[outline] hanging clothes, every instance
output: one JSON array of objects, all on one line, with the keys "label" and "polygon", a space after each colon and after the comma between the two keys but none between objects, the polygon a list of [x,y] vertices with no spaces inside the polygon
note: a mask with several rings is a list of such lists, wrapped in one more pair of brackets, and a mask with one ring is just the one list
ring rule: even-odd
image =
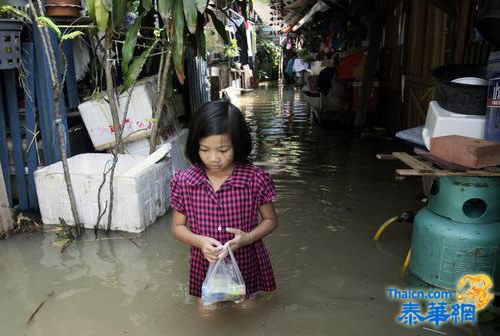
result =
[{"label": "hanging clothes", "polygon": [[301,59],[299,58],[298,58],[294,60],[293,67],[293,71],[297,73],[304,71],[309,69],[309,64]]},{"label": "hanging clothes", "polygon": [[248,55],[248,47],[247,36],[245,26],[245,22],[244,22],[239,26],[237,27],[236,34],[237,44],[240,49],[239,51],[240,57],[240,61],[241,65],[245,65],[249,64]]},{"label": "hanging clothes", "polygon": [[294,74],[294,69],[293,71],[294,65],[294,60],[293,58],[289,58],[287,63],[286,64],[285,73],[290,76],[293,76]]},{"label": "hanging clothes", "polygon": [[253,25],[249,24],[247,20],[245,23],[246,36],[247,40],[248,63],[248,64],[251,70],[255,69],[254,68],[254,60],[256,53],[255,51],[254,53],[253,39],[252,35],[254,34],[254,30]]}]

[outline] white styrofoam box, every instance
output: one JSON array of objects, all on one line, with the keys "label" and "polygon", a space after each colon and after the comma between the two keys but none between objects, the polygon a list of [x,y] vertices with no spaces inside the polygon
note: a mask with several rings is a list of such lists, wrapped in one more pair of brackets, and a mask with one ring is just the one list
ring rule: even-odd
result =
[{"label": "white styrofoam box", "polygon": [[219,67],[210,67],[210,76],[213,77],[219,77],[220,73],[220,71]]},{"label": "white styrofoam box", "polygon": [[[147,138],[124,144],[125,152],[126,154],[142,156],[148,156],[149,154],[149,138]],[[165,142],[163,141],[162,140],[160,144],[156,146],[156,150],[157,149]]]},{"label": "white styrofoam box", "polygon": [[[115,145],[115,136],[112,127],[113,123],[107,96],[98,100],[92,100],[82,103],[78,107],[86,128],[91,138],[93,145],[96,150],[102,150]],[[133,90],[131,99],[123,132],[123,138],[127,137],[126,142],[143,139],[149,136],[151,132],[152,104],[146,82],[136,86]],[[122,120],[129,94],[131,89],[119,96],[119,118]]]},{"label": "white styrofoam box", "polygon": [[125,151],[127,154],[134,155],[145,156],[149,155],[149,138],[145,139],[143,139],[132,142],[131,142],[124,144]]},{"label": "white styrofoam box", "polygon": [[436,137],[450,135],[460,135],[480,139],[484,139],[485,120],[485,116],[477,115],[466,115],[453,113],[441,107],[437,101],[430,101],[428,111],[424,128],[422,130],[422,135],[426,147],[430,150],[430,139]]},{"label": "white styrofoam box", "polygon": [[[116,166],[113,186],[114,194],[113,215],[110,229],[138,233],[154,222],[156,218],[164,214],[169,203],[169,181],[172,175],[172,162],[169,157],[170,145],[166,143],[154,153],[147,157],[127,155],[120,155]],[[81,154],[68,159],[69,169],[80,220],[85,228],[93,228],[97,221],[98,213],[98,205],[97,201],[98,189],[102,182],[104,169],[109,168],[112,163],[112,154]],[[68,224],[75,225],[71,210],[62,168],[62,164],[59,162],[38,170],[34,174],[37,193],[43,224],[59,224],[59,217],[64,218]],[[107,200],[109,210],[109,175],[101,193],[101,211],[103,211]],[[108,212],[101,219],[99,228],[107,228]]]},{"label": "white styrofoam box", "polygon": [[310,75],[319,75],[319,73],[326,67],[324,66],[322,61],[314,61],[312,62],[311,63],[311,71]]},{"label": "white styrofoam box", "polygon": [[172,161],[172,167],[174,175],[177,171],[187,169],[191,164],[185,155],[185,150],[187,139],[188,133],[189,133],[188,129],[183,129],[178,132],[169,138],[166,142],[167,143],[171,144],[170,156]]}]

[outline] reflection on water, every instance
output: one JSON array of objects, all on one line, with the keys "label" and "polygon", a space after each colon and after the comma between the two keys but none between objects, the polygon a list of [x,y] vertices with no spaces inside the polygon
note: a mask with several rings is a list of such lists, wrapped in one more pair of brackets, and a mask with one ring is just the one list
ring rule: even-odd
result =
[{"label": "reflection on water", "polygon": [[[409,243],[410,226],[406,225],[394,226],[384,235],[378,247],[370,241],[374,230],[389,217],[419,206],[415,197],[420,191],[417,181],[396,182],[393,173],[396,163],[375,160],[375,153],[388,153],[397,147],[395,143],[374,137],[355,138],[347,130],[322,130],[311,124],[309,110],[297,91],[270,89],[256,91],[241,97],[238,104],[246,115],[254,138],[254,162],[273,174],[279,196],[276,205],[280,223],[279,229],[266,240],[276,274],[278,291],[259,297],[253,309],[242,309],[228,305],[211,319],[202,318],[197,312],[195,300],[188,295],[188,248],[179,244],[169,233],[169,214],[140,235],[133,236],[133,243],[119,234],[96,242],[90,232],[85,241],[76,243],[63,254],[51,246],[53,236],[49,234],[21,235],[0,242],[0,297],[1,335],[202,335],[330,335],[334,332],[339,335],[426,335],[423,330],[405,331],[393,323],[400,306],[385,301],[385,287],[390,285],[404,286],[404,276],[399,272]],[[56,293],[45,304],[28,327],[25,322],[52,290]]]}]

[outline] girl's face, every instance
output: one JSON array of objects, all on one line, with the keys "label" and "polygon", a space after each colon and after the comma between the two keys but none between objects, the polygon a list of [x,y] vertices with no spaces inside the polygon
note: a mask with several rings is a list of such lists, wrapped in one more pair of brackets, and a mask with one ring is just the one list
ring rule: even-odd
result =
[{"label": "girl's face", "polygon": [[200,140],[199,155],[207,170],[214,173],[223,173],[232,168],[234,157],[234,153],[229,134],[220,134],[218,135],[211,135]]}]

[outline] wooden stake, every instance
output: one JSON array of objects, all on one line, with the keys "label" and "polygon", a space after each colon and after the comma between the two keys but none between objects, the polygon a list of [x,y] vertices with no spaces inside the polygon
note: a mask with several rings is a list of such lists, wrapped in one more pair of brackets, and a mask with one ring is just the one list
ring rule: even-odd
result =
[{"label": "wooden stake", "polygon": [[10,208],[4,180],[3,172],[0,168],[0,236],[8,232],[12,228],[13,222],[12,213]]}]

